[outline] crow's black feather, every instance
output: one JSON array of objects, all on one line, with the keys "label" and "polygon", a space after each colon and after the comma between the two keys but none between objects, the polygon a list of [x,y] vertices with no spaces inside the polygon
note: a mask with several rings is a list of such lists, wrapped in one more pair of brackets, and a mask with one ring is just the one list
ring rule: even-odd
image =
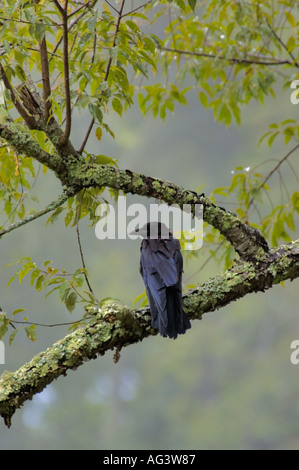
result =
[{"label": "crow's black feather", "polygon": [[168,230],[168,238],[160,238],[162,232],[158,232],[158,238],[152,239],[149,235],[149,231],[150,223],[147,223],[147,230],[142,229],[135,231],[142,233],[142,230],[145,237],[141,244],[140,270],[145,286],[150,306],[153,328],[158,329],[161,335],[165,337],[176,338],[178,334],[184,334],[191,326],[190,322],[183,310],[182,303],[182,284],[183,262],[179,241],[173,237],[172,233]]}]

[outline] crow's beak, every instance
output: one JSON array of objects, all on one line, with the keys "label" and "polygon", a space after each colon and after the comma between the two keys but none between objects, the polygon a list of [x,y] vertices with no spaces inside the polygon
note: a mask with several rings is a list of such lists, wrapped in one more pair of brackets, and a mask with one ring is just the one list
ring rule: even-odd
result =
[{"label": "crow's beak", "polygon": [[131,235],[138,235],[139,233],[139,229],[137,226],[133,231],[128,234]]}]

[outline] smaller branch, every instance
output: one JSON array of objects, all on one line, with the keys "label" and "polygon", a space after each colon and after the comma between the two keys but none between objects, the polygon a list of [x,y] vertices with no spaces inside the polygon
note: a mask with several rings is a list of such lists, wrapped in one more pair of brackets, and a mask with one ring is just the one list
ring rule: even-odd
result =
[{"label": "smaller branch", "polygon": [[89,5],[90,5],[91,1],[91,0],[86,3],[87,4],[82,5],[74,11],[72,12],[68,15],[68,19],[70,18],[80,11],[85,8]]},{"label": "smaller branch", "polygon": [[36,213],[23,218],[23,219],[18,222],[13,224],[9,227],[0,231],[0,238],[4,235],[40,217],[56,209],[66,202],[68,198],[72,195],[69,191],[64,191],[58,198],[53,201],[45,208]]},{"label": "smaller branch", "polygon": [[50,117],[51,107],[51,103],[50,99],[51,91],[50,79],[49,68],[48,57],[47,46],[45,36],[40,43],[40,49],[41,67],[43,86],[43,90],[44,112],[44,116],[46,123]]},{"label": "smaller branch", "polygon": [[63,8],[58,0],[53,0],[60,13],[63,14],[64,10],[64,8]]},{"label": "smaller branch", "polygon": [[[152,3],[152,0],[150,0],[146,2],[138,7],[137,7],[130,11],[121,15],[121,18],[123,18],[125,17],[133,14],[137,11],[143,8],[149,4]],[[113,6],[106,0],[106,1],[113,9]]]},{"label": "smaller branch", "polygon": [[240,65],[244,64],[272,66],[281,65],[294,65],[299,68],[299,64],[292,62],[288,60],[273,60],[273,58],[264,58],[263,60],[255,59],[238,58],[230,57],[226,57],[222,55],[219,55],[201,52],[193,51],[186,51],[179,49],[174,48],[162,47],[161,50],[177,54],[189,55],[208,58],[211,59],[218,59],[226,61],[231,63]]},{"label": "smaller branch", "polygon": [[267,24],[271,32],[276,39],[286,51],[291,58],[292,60],[292,64],[298,68],[299,67],[299,63],[297,62],[295,57],[292,52],[288,49],[287,45],[283,42],[281,38],[277,33],[272,27],[268,20],[267,19]]},{"label": "smaller branch", "polygon": [[118,14],[119,14],[119,11],[107,0],[105,0],[106,3]]},{"label": "smaller branch", "polygon": [[99,302],[96,298],[86,273],[86,266],[83,253],[80,236],[79,227],[79,223],[81,211],[82,201],[84,196],[85,190],[84,188],[82,195],[79,205],[77,216],[76,228],[77,238],[79,249],[82,265],[83,269],[84,267],[84,272],[83,272],[85,279],[86,282],[90,292],[96,301]]},{"label": "smaller branch", "polygon": [[[286,154],[275,166],[269,173],[263,181],[259,187],[258,190],[262,189],[267,182],[271,177],[280,167],[291,155],[292,154],[299,148],[299,144],[298,144]],[[249,202],[249,208],[253,202],[253,197]]]},{"label": "smaller branch", "polygon": [[83,152],[90,135],[91,132],[96,119],[92,118],[85,136],[80,148],[78,151],[78,152],[81,156]]},{"label": "smaller branch", "polygon": [[14,323],[15,324],[33,325],[43,327],[48,327],[67,326],[75,324],[79,322],[83,321],[83,318],[72,322],[66,322],[50,324],[37,323],[35,322],[21,321],[11,320],[10,325],[15,329]]}]

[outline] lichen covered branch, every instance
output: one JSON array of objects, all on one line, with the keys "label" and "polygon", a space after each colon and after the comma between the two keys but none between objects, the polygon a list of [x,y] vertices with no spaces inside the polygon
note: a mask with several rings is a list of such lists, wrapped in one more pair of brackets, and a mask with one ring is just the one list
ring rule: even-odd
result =
[{"label": "lichen covered branch", "polygon": [[[149,310],[132,310],[117,304],[110,304],[96,314],[92,316],[92,320],[57,342],[45,351],[40,353],[14,373],[6,372],[0,377],[0,414],[4,419],[7,426],[11,426],[11,419],[14,413],[26,400],[30,399],[58,377],[66,374],[68,370],[77,368],[85,361],[93,359],[111,349],[115,349],[119,355],[121,348],[142,340],[151,335],[158,333],[151,328]],[[299,277],[299,240],[289,244],[281,246],[263,255],[257,257],[254,263],[246,262],[240,263],[220,275],[205,282],[195,289],[184,295],[183,302],[184,310],[190,319],[200,319],[204,313],[214,311],[252,292],[264,291],[285,280],[292,280]]]},{"label": "lichen covered branch", "polygon": [[[213,226],[221,232],[232,245],[241,258],[248,260],[252,259],[260,252],[268,252],[268,244],[258,231],[244,222],[233,213],[222,208],[213,203],[210,199],[193,191],[181,187],[171,182],[136,173],[129,170],[122,170],[109,166],[93,164],[81,164],[72,168],[68,177],[70,182],[76,187],[97,187],[106,186],[112,188],[121,190],[126,193],[136,194],[141,196],[152,197],[165,202],[170,205],[175,203],[181,207],[185,204],[188,205],[203,204],[203,217],[205,221]],[[67,186],[69,181],[63,181]]]}]

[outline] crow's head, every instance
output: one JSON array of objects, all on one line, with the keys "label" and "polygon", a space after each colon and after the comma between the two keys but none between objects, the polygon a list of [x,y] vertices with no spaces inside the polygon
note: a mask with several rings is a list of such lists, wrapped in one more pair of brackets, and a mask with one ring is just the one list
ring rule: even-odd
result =
[{"label": "crow's head", "polygon": [[135,234],[141,236],[142,238],[159,239],[167,239],[172,238],[172,233],[169,229],[164,223],[158,222],[148,222],[148,223],[141,227],[141,229],[138,225],[132,233],[131,231],[131,234]]}]

